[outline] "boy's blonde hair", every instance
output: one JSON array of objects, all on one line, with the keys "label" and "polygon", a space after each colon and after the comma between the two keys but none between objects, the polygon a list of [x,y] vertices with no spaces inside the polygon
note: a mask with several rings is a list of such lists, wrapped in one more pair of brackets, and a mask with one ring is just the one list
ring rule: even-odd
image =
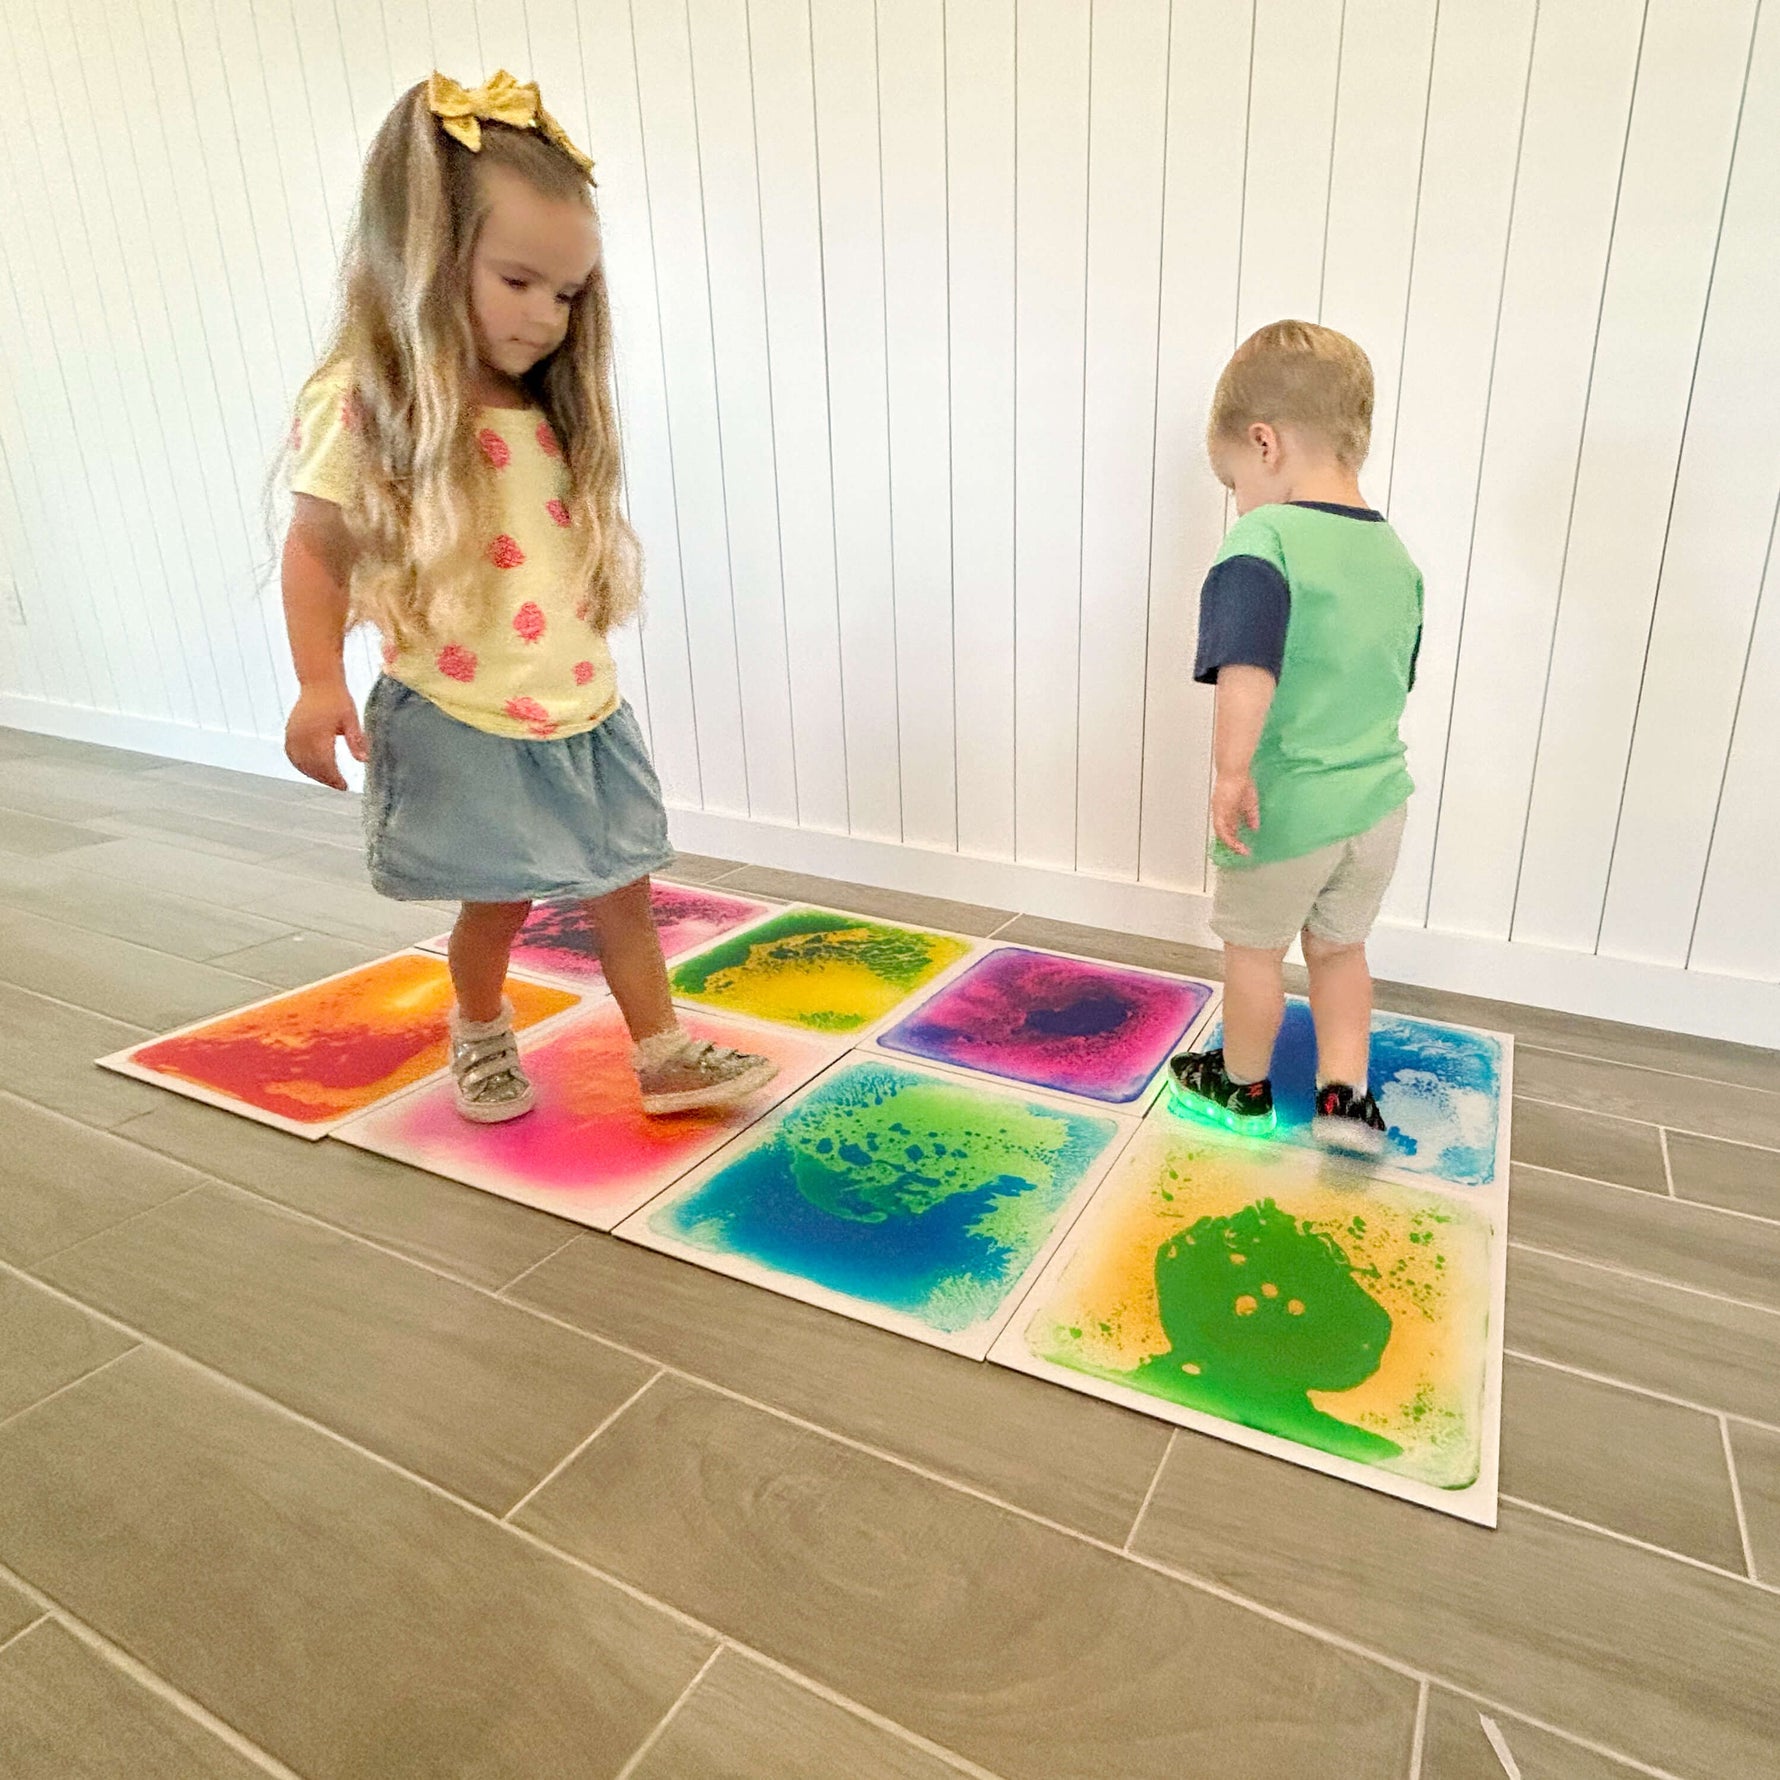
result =
[{"label": "boy's blonde hair", "polygon": [[[478,364],[468,297],[472,253],[489,206],[481,169],[506,166],[547,197],[594,205],[587,175],[569,154],[538,132],[484,121],[476,153],[442,129],[422,83],[409,90],[386,116],[370,148],[342,269],[342,303],[336,330],[315,376],[340,375],[348,385],[363,474],[343,514],[357,551],[350,588],[352,622],[369,621],[401,645],[476,615],[488,499],[468,393]],[[562,446],[570,487],[567,502],[582,548],[573,588],[593,628],[602,632],[637,610],[641,580],[638,542],[620,507],[620,449],[613,389],[611,324],[603,262],[572,302],[565,341],[526,380]]]},{"label": "boy's blonde hair", "polygon": [[1295,427],[1325,442],[1342,464],[1357,471],[1369,449],[1375,382],[1368,357],[1356,342],[1335,330],[1313,323],[1286,319],[1261,328],[1242,343],[1224,369],[1214,394],[1207,434],[1208,449],[1240,436],[1254,423]]}]

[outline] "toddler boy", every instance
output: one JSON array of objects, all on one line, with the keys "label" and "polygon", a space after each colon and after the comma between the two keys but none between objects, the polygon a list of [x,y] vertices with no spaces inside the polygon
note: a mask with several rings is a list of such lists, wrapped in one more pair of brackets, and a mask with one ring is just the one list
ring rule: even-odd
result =
[{"label": "toddler boy", "polygon": [[1317,1045],[1316,1137],[1329,1146],[1368,1155],[1381,1151],[1386,1127],[1367,1084],[1372,985],[1364,949],[1395,868],[1411,787],[1399,728],[1421,638],[1422,576],[1387,522],[1365,503],[1356,479],[1369,445],[1374,388],[1369,360],[1353,340],[1315,324],[1284,320],[1261,329],[1239,347],[1217,385],[1207,433],[1211,467],[1234,496],[1238,516],[1203,587],[1195,680],[1216,685],[1212,817],[1216,879],[1211,925],[1226,947],[1222,1047],[1175,1057],[1170,1067],[1176,1091],[1192,1107],[1242,1131],[1269,1131],[1275,1123],[1269,1069],[1284,1010],[1282,962],[1294,936],[1301,936]]}]

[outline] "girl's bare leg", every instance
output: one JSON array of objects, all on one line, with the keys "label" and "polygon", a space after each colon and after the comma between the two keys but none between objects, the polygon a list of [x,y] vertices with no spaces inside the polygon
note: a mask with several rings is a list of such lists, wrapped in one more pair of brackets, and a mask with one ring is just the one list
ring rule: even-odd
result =
[{"label": "girl's bare leg", "polygon": [[622,1012],[633,1041],[632,1062],[638,1076],[645,1113],[665,1115],[733,1105],[771,1082],[779,1067],[768,1058],[709,1043],[694,1043],[678,1023],[652,912],[649,881],[645,879],[585,905],[599,933],[604,973]]},{"label": "girl's bare leg", "polygon": [[449,962],[460,1018],[476,1025],[497,1019],[502,1012],[504,983],[513,940],[530,911],[530,902],[463,904],[450,938]]},{"label": "girl's bare leg", "polygon": [[645,878],[584,905],[599,936],[601,959],[606,979],[621,1010],[633,1041],[639,1043],[672,1030],[677,1026],[661,946],[652,913],[649,879]]}]

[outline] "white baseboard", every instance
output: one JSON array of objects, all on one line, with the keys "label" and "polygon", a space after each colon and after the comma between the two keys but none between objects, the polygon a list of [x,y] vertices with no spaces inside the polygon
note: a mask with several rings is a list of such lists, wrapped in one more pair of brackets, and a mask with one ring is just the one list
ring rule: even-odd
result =
[{"label": "white baseboard", "polygon": [[[0,693],[0,725],[61,738],[299,782],[302,777],[285,757],[281,740],[202,728],[165,719],[140,717]],[[362,769],[346,760],[349,780]]]},{"label": "white baseboard", "polygon": [[[1780,984],[1456,934],[1382,922],[1368,943],[1372,966],[1380,978],[1615,1021],[1771,1047],[1780,1046]],[[1194,944],[1217,946],[1207,924],[1211,898],[1198,893],[804,829],[793,829],[702,811],[676,809],[671,812],[675,842],[688,850]]]},{"label": "white baseboard", "polygon": [[[1209,897],[1196,893],[815,830],[790,828],[701,810],[671,809],[673,838],[685,850],[1200,945],[1216,945],[1207,925]],[[1376,973],[1391,980],[1766,1047],[1780,1046],[1780,984],[1387,923],[1376,929],[1369,948]],[[0,725],[284,779],[296,778],[277,741],[0,694]]]}]

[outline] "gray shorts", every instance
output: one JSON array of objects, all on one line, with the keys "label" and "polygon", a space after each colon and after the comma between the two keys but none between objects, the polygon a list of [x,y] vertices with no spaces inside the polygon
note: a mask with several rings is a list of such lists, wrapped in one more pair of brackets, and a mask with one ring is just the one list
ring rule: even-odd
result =
[{"label": "gray shorts", "polygon": [[373,688],[364,715],[370,751],[364,808],[368,864],[373,887],[391,899],[502,902],[599,897],[660,870],[672,857],[660,788],[635,717],[625,704],[592,730],[561,739],[532,740],[493,735],[457,720],[402,683],[384,675]]},{"label": "gray shorts", "polygon": [[1239,868],[1217,868],[1210,928],[1226,944],[1263,950],[1284,949],[1303,930],[1331,945],[1355,945],[1365,941],[1380,912],[1397,860],[1408,808],[1405,802],[1363,833],[1298,857]]}]

